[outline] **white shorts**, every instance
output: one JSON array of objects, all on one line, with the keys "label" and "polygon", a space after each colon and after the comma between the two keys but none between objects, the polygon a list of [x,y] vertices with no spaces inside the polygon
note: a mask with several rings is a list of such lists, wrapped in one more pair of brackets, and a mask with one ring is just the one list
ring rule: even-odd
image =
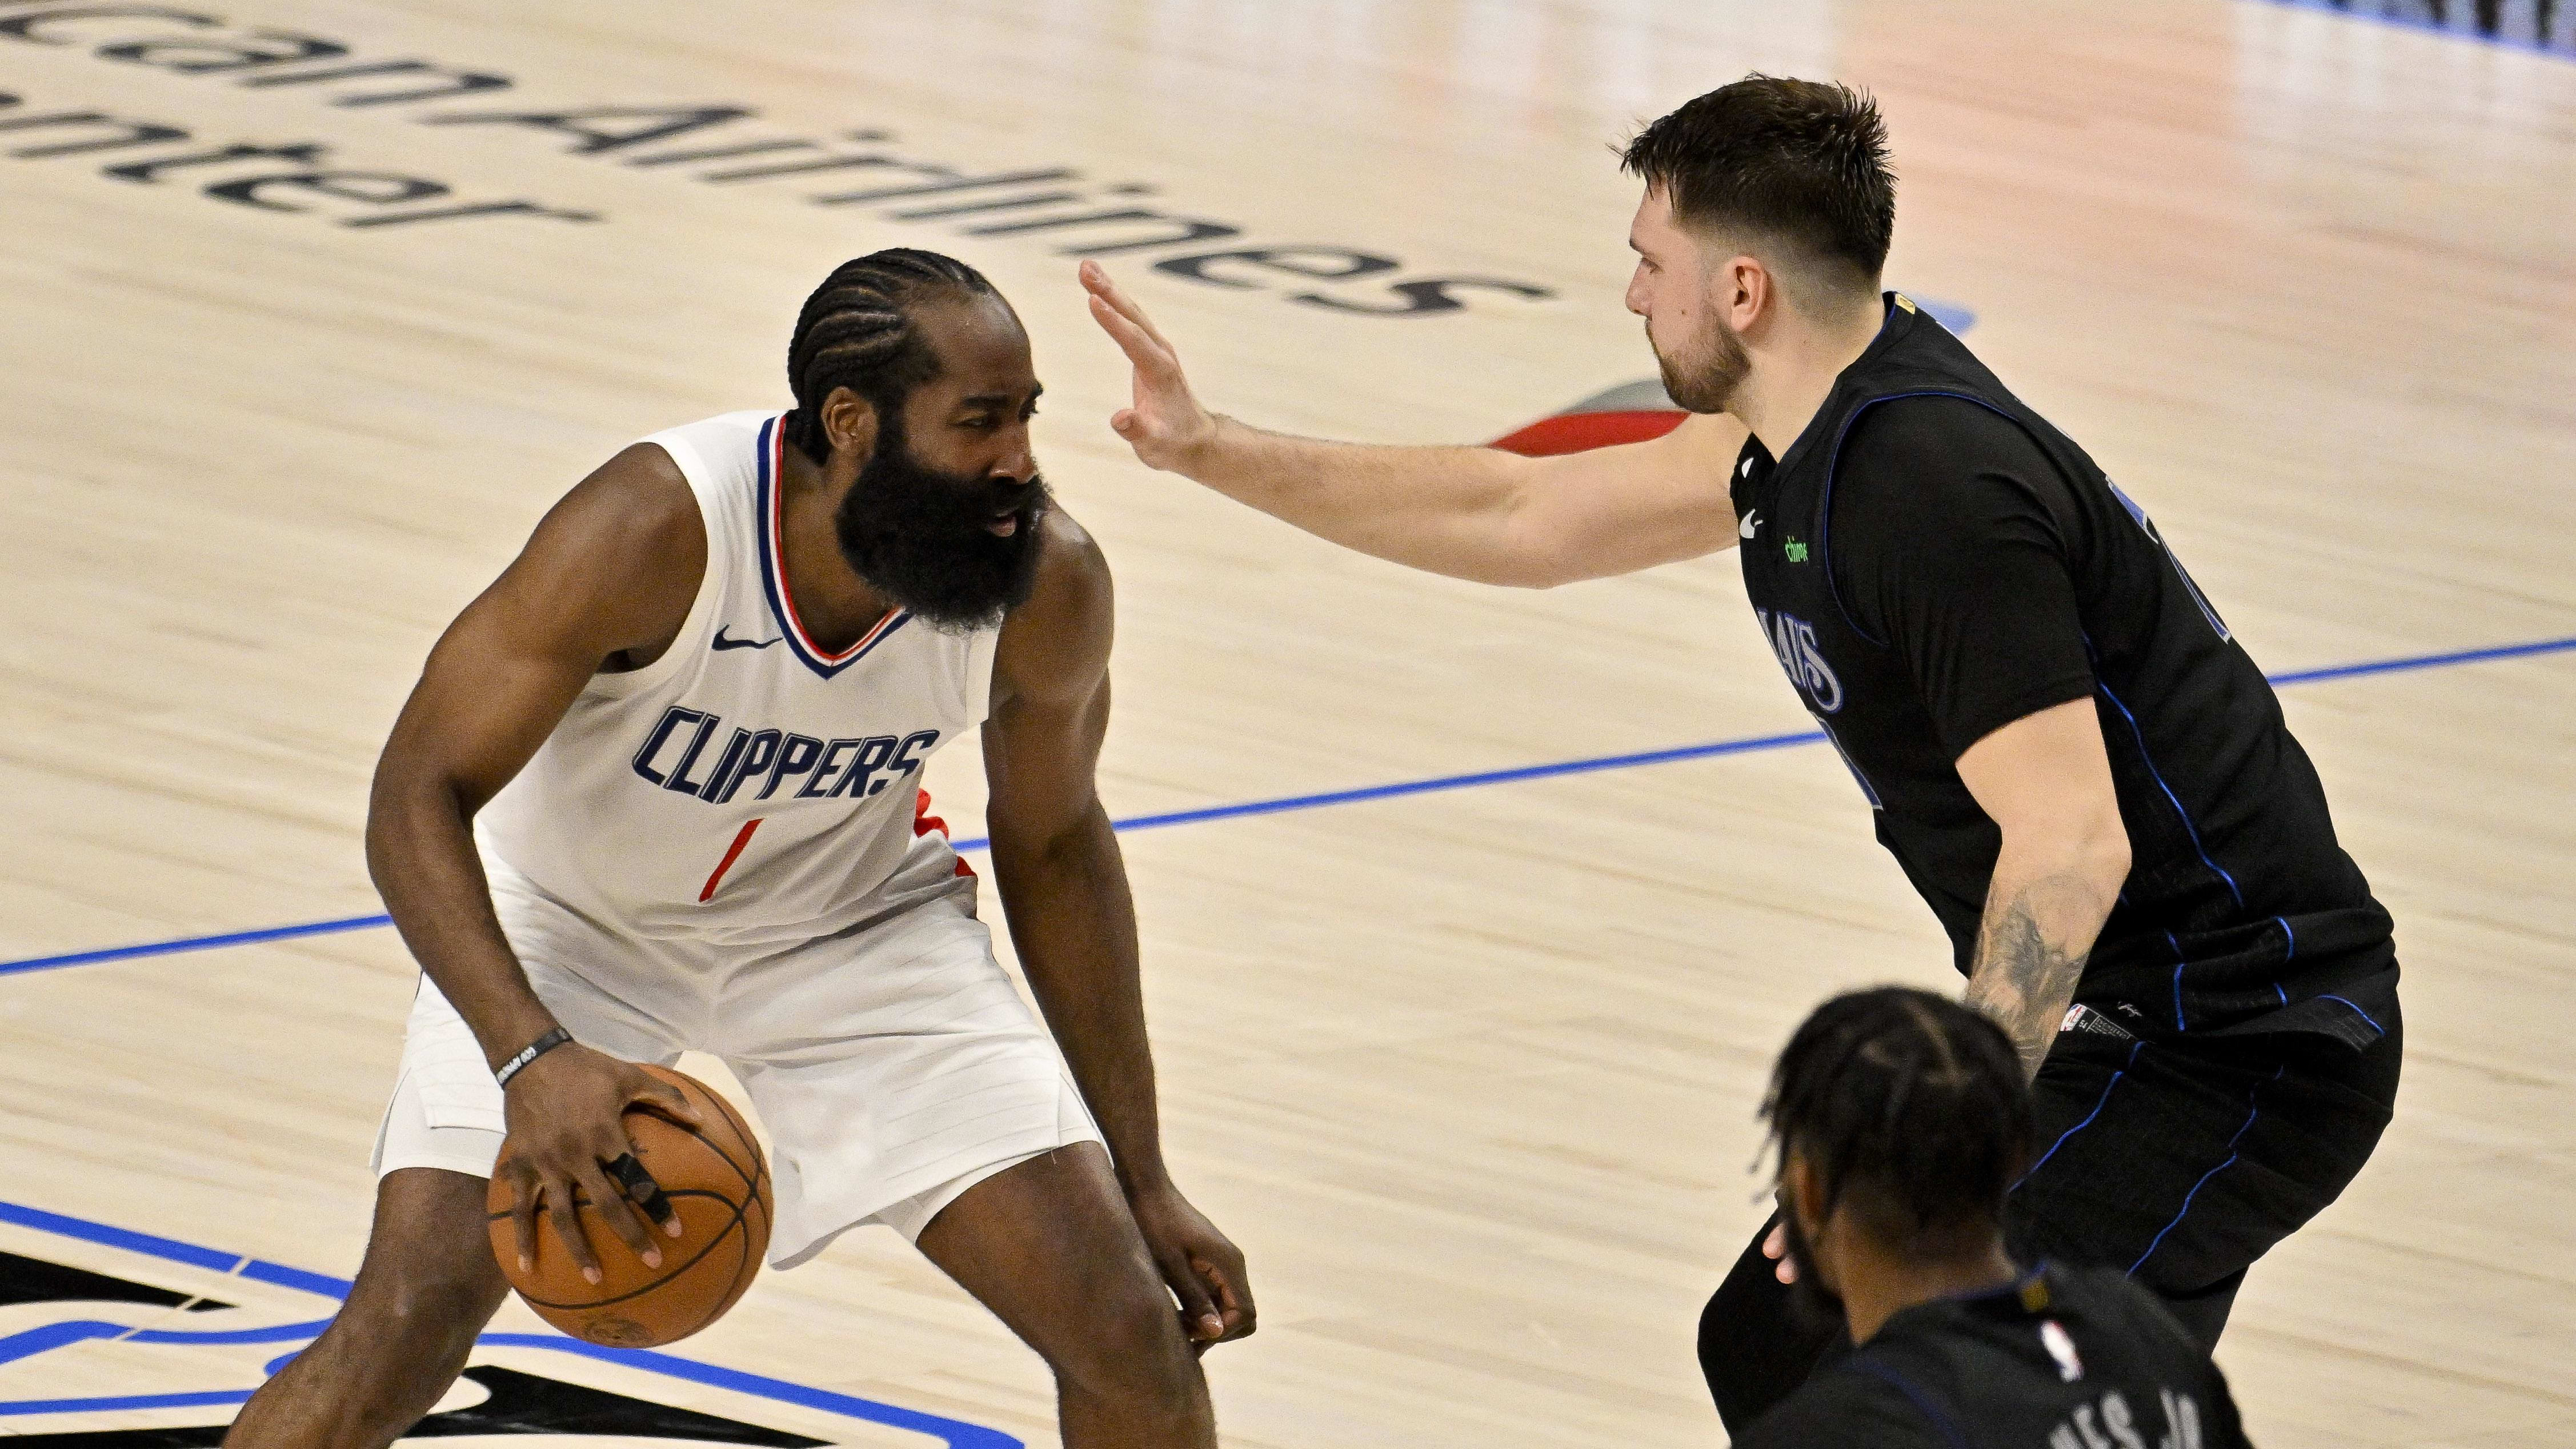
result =
[{"label": "white shorts", "polygon": [[[1101,1139],[1050,1038],[994,958],[988,929],[975,917],[975,878],[958,875],[946,844],[923,840],[883,892],[889,907],[835,934],[783,948],[731,948],[620,937],[553,900],[498,861],[486,860],[497,915],[538,996],[580,1043],[624,1059],[670,1065],[684,1049],[717,1055],[743,1084],[770,1139],[777,1211],[769,1256],[774,1267],[796,1266],[853,1225],[881,1221],[914,1240],[940,1210],[983,1179],[1058,1146]],[[468,1027],[425,976],[410,1015],[398,1079],[373,1155],[376,1173],[427,1166],[488,1178],[504,1137],[503,1098]]]}]

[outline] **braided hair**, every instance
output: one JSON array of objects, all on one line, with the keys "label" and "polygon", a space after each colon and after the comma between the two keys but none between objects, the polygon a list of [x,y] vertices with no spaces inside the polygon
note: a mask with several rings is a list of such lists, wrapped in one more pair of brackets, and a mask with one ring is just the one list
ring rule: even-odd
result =
[{"label": "braided hair", "polygon": [[1926,1254],[1962,1250],[2000,1225],[2006,1194],[2027,1165],[2035,1127],[2023,1067],[2007,1034],[1984,1014],[1941,996],[1909,988],[1885,987],[1840,995],[1821,1006],[1798,1029],[1778,1060],[1763,1108],[1783,1169],[1792,1150],[1817,1175],[1823,1217],[1847,1201],[1873,1236],[1898,1249]]},{"label": "braided hair", "polygon": [[785,419],[786,439],[816,463],[827,462],[831,448],[822,419],[822,405],[835,388],[848,387],[875,406],[881,419],[895,416],[913,387],[937,375],[937,358],[913,324],[912,309],[934,295],[995,295],[995,287],[974,267],[940,253],[894,247],[843,263],[809,296],[799,314],[788,358],[789,379],[796,406]]}]

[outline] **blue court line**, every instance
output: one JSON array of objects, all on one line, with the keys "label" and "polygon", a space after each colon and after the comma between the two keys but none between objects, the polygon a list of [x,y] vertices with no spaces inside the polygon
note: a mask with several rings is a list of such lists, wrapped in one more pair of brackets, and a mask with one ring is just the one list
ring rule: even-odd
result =
[{"label": "blue court line", "polygon": [[[1802,731],[1616,755],[1593,757],[1124,818],[1113,823],[1120,833],[1237,818],[1275,814],[1506,783],[1768,751],[1824,741],[1822,732]],[[390,926],[390,915],[375,914],[0,962],[0,976]],[[2447,667],[2576,651],[2576,636],[2395,658],[2268,675],[2269,682],[2277,687]],[[955,842],[961,852],[989,849],[989,839],[980,837]]]},{"label": "blue court line", "polygon": [[[1126,818],[1113,823],[1120,833],[1219,820],[1272,814],[1513,782],[1772,750],[1824,741],[1825,735],[1815,730],[1556,762]],[[989,839],[980,837],[957,842],[955,848],[962,851],[989,849]],[[0,975],[11,968],[0,963]]]},{"label": "blue court line", "polygon": [[211,1406],[227,1406],[245,1403],[251,1395],[247,1390],[42,1400],[0,1401],[0,1416],[102,1412]]},{"label": "blue court line", "polygon": [[392,923],[390,915],[377,914],[179,939],[0,963],[0,975],[134,958],[166,955],[387,926]]},{"label": "blue court line", "polygon": [[2576,51],[2552,46],[2544,38],[2533,40],[2507,35],[2483,33],[2474,29],[2455,29],[2428,18],[2380,13],[2334,4],[2327,0],[2260,0],[2276,7],[2309,11],[2359,21],[2562,60],[2576,59]]},{"label": "blue court line", "polygon": [[2272,685],[2279,686],[2386,674],[2564,652],[2576,649],[2576,638],[2563,638],[2489,647],[2334,666],[2267,676]]},{"label": "blue court line", "polygon": [[[1023,1441],[1001,1431],[932,1414],[655,1351],[609,1348],[554,1334],[488,1333],[478,1336],[478,1346],[545,1350],[572,1354],[660,1375],[930,1436],[955,1449],[1024,1449]],[[347,1297],[349,1280],[223,1252],[208,1247],[0,1200],[0,1222],[193,1266],[237,1273],[335,1300]],[[94,1320],[60,1321],[0,1339],[0,1365],[77,1343],[106,1338],[161,1345],[285,1342],[312,1339],[328,1324],[328,1320],[237,1331],[130,1331],[126,1326]],[[0,1417],[99,1411],[234,1405],[248,1400],[247,1389],[92,1398],[0,1401]]]}]

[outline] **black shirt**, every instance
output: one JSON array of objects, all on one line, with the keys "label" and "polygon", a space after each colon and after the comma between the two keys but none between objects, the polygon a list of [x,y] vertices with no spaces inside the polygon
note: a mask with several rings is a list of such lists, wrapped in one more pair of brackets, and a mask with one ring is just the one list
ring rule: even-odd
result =
[{"label": "black shirt", "polygon": [[2241,1449],[2247,1442],[2223,1376],[2154,1299],[2115,1271],[2042,1268],[2015,1285],[1990,1294],[1931,1302],[1895,1313],[1870,1341],[1823,1370],[1736,1439],[1736,1449],[2201,1449]]},{"label": "black shirt", "polygon": [[2040,710],[2090,696],[2095,684],[2070,571],[2067,541],[2081,526],[2045,455],[2005,418],[1959,399],[1929,397],[1892,400],[1862,415],[1842,451],[1832,535],[1834,583],[1861,628],[1904,656],[1944,752],[1954,759],[1990,732]]},{"label": "black shirt", "polygon": [[2338,843],[2315,770],[2287,729],[2270,685],[2140,511],[2075,444],[2022,404],[1939,324],[1890,293],[1884,327],[1779,461],[1748,438],[1732,481],[1748,595],[1773,651],[1877,811],[1877,833],[1951,935],[1957,969],[1969,971],[2001,835],[1958,778],[1955,759],[1992,730],[2054,704],[2093,699],[2131,848],[2132,870],[2087,962],[2076,998],[2149,1035],[2308,1031],[2367,1047],[2393,1011],[2397,970],[2389,918]]}]

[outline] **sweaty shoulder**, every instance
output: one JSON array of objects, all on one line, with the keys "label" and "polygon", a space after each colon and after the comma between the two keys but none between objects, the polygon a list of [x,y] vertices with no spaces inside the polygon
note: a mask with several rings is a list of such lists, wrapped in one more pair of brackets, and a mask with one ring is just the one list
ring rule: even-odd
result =
[{"label": "sweaty shoulder", "polygon": [[581,481],[545,515],[501,583],[520,610],[546,617],[604,657],[622,654],[625,667],[637,667],[660,654],[685,621],[706,570],[707,532],[695,495],[674,460],[658,445],[640,443],[627,447]]},{"label": "sweaty shoulder", "polygon": [[1879,1449],[1951,1449],[1951,1442],[1894,1383],[1845,1365],[1822,1370],[1733,1441],[1737,1449],[1840,1449],[1864,1445]]},{"label": "sweaty shoulder", "polygon": [[1032,595],[1006,616],[996,654],[997,686],[1013,692],[1043,696],[1087,695],[1106,671],[1114,627],[1114,590],[1106,558],[1095,539],[1061,507],[1049,508],[1040,525],[1040,551]]}]

